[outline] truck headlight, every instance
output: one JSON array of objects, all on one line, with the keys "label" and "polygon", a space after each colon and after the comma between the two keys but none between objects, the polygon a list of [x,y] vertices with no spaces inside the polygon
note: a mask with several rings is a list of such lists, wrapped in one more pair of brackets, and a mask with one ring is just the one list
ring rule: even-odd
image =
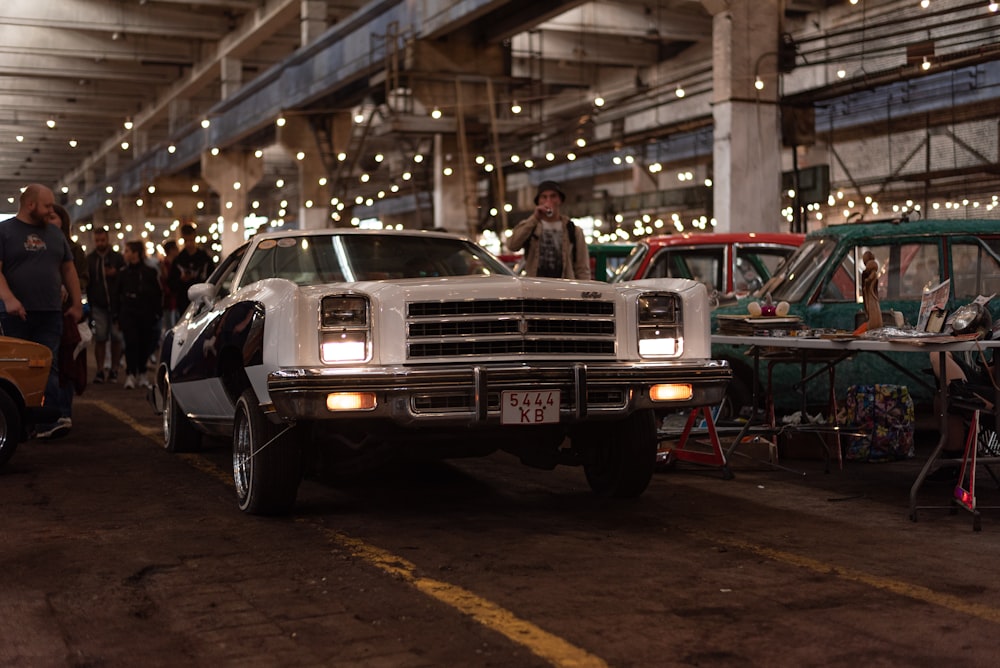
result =
[{"label": "truck headlight", "polygon": [[320,358],[325,363],[363,362],[369,358],[371,337],[370,324],[370,304],[366,297],[354,295],[338,295],[324,297],[321,302],[320,323]]},{"label": "truck headlight", "polygon": [[681,318],[682,312],[679,299],[676,295],[668,293],[649,293],[640,296],[637,303],[638,331],[638,350],[641,357],[679,357],[683,351],[683,331]]},{"label": "truck headlight", "polygon": [[358,296],[344,296],[330,296],[324,297],[321,303],[321,327],[325,328],[332,327],[368,327],[369,304],[366,298]]}]

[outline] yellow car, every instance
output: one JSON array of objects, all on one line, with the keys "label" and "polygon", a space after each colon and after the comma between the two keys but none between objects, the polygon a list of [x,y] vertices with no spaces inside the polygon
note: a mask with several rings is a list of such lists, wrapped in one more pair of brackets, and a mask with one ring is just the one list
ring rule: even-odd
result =
[{"label": "yellow car", "polygon": [[43,345],[12,337],[0,336],[0,467],[5,465],[34,423],[40,419],[43,406],[45,385],[49,375],[52,359],[51,351]]}]

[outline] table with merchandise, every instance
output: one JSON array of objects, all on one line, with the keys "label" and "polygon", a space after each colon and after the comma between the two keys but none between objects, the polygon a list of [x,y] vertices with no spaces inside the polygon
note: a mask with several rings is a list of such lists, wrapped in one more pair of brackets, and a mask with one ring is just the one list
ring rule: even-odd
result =
[{"label": "table with merchandise", "polygon": [[[1000,341],[978,339],[967,336],[931,335],[894,338],[870,338],[845,335],[814,336],[809,331],[781,332],[775,336],[718,334],[712,336],[712,343],[745,347],[754,360],[754,409],[757,405],[759,369],[762,353],[784,352],[789,354],[784,359],[788,361],[818,362],[829,366],[855,353],[900,353],[939,354],[940,368],[944,369],[948,353],[962,353],[1000,347]],[[949,393],[948,383],[939,382],[937,391],[939,399],[940,436],[931,454],[920,471],[910,490],[910,518],[916,522],[918,510],[933,508],[951,508],[955,506],[917,506],[917,495],[928,474],[939,466],[940,453],[947,448]],[[961,488],[961,480],[955,490],[956,503],[973,513],[975,526],[978,530],[978,511],[975,504],[974,491]],[[994,365],[994,410],[1000,413],[1000,365]],[[981,458],[980,463],[1000,463],[1000,458]],[[732,447],[738,446],[742,439],[738,437]]]}]

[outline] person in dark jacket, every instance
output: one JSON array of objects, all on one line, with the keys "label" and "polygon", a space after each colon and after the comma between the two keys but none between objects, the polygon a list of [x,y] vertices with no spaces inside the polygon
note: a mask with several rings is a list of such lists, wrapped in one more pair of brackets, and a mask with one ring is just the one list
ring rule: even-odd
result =
[{"label": "person in dark jacket", "polygon": [[181,226],[180,231],[182,246],[180,253],[173,260],[170,267],[168,277],[168,285],[175,299],[178,317],[184,312],[189,304],[187,293],[189,286],[206,281],[214,267],[214,262],[206,251],[198,245],[196,235],[197,230],[194,225],[189,223]]},{"label": "person in dark jacket", "polygon": [[124,388],[149,387],[150,383],[146,375],[147,358],[154,341],[154,325],[161,315],[162,299],[158,271],[144,262],[145,250],[141,241],[128,241],[124,248],[125,267],[119,272],[117,284],[117,306],[116,319],[121,329],[125,342],[126,374]]},{"label": "person in dark jacket", "polygon": [[[113,323],[112,314],[115,310],[115,306],[112,302],[117,293],[118,272],[125,266],[124,257],[112,248],[109,242],[109,231],[105,226],[93,229],[94,250],[87,256],[89,280],[87,290],[87,297],[94,329],[96,372],[93,383],[116,382],[122,354],[122,335],[119,328]],[[106,350],[109,339],[111,352],[110,367],[107,377],[105,375]]]},{"label": "person in dark jacket", "polygon": [[[74,394],[82,394],[87,380],[86,349],[78,345],[82,341],[78,327],[78,322],[70,315],[64,313],[63,331],[59,351],[59,398],[58,407],[60,414],[57,424],[58,428],[46,436],[50,438],[67,433],[72,426],[72,407]],[[72,239],[69,214],[65,208],[58,204],[53,204],[53,214],[49,217],[49,223],[59,226],[70,244],[81,290],[86,291],[89,277],[87,257],[81,246]],[[64,285],[63,292],[63,309],[68,307],[69,293]]]}]

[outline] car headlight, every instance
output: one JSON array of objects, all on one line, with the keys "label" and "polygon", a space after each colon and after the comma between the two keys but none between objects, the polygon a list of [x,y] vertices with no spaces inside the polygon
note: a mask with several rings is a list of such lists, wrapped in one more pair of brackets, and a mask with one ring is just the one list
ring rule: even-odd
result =
[{"label": "car headlight", "polygon": [[325,363],[361,362],[368,359],[370,354],[371,333],[370,328],[370,304],[366,297],[354,295],[337,295],[324,297],[321,302],[320,315],[320,358]]},{"label": "car headlight", "polygon": [[682,311],[679,298],[675,295],[667,293],[648,293],[640,296],[637,303],[639,355],[643,357],[677,357],[682,354],[683,346]]}]

